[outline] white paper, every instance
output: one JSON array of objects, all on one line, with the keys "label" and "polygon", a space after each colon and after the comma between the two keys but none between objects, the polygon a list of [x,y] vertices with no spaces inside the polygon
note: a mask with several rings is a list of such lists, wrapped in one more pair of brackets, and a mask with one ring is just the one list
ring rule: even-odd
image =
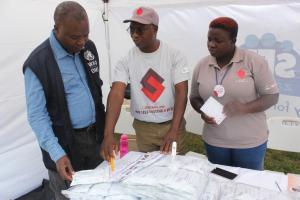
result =
[{"label": "white paper", "polygon": [[[161,200],[169,199],[176,200],[218,200],[216,199],[225,200],[279,200],[298,199],[287,192],[279,192],[276,188],[275,181],[278,182],[282,189],[286,188],[287,182],[286,175],[276,172],[251,170],[242,168],[221,166],[210,163],[206,158],[177,155],[175,160],[170,163],[172,155],[165,155],[158,152],[144,153],[131,152],[121,159],[116,160],[116,170],[112,177],[109,177],[107,182],[79,185],[73,186],[67,190],[62,191],[63,194],[73,200],[131,200],[148,200],[152,199]],[[104,173],[92,170],[78,173],[76,178],[82,183],[87,183],[92,180],[107,179],[108,172]],[[209,172],[217,166],[233,172],[240,175],[235,180],[221,179]],[[107,163],[103,162],[97,169],[108,169]]]},{"label": "white paper", "polygon": [[216,120],[215,121],[218,125],[222,123],[222,122],[226,117],[225,113],[224,115],[223,112],[223,105],[220,103],[215,99],[213,97],[209,97],[202,107],[199,109],[203,112],[204,112],[207,116],[212,117]]},{"label": "white paper", "polygon": [[84,170],[76,172],[75,173],[73,176],[73,179],[71,183],[71,186],[86,184],[94,184],[98,183],[107,182],[109,179],[109,173],[108,168],[104,168],[104,169]]},{"label": "white paper", "polygon": [[[286,191],[287,189],[287,176],[283,173],[281,172],[265,171],[249,170],[245,170],[236,178],[235,182],[247,184],[264,188],[275,191]],[[260,179],[259,180],[258,182],[257,178],[259,177],[265,177]],[[281,188],[279,190],[278,186],[279,187]]]}]

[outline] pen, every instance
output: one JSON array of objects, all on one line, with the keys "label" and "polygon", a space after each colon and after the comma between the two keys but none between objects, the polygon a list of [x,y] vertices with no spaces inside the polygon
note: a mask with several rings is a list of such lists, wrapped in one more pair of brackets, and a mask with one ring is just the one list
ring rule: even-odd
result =
[{"label": "pen", "polygon": [[282,191],[277,181],[275,181],[275,183],[277,187],[280,192]]}]

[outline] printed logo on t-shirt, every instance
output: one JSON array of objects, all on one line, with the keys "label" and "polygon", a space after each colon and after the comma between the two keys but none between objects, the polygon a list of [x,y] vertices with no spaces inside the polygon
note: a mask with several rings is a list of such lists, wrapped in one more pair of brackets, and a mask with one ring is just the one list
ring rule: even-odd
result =
[{"label": "printed logo on t-shirt", "polygon": [[240,68],[235,71],[235,75],[234,82],[237,83],[250,83],[253,79],[251,75],[251,72],[249,71],[249,67],[245,66]]},{"label": "printed logo on t-shirt", "polygon": [[239,69],[236,73],[237,76],[241,79],[245,78],[246,73],[245,72],[243,69]]},{"label": "printed logo on t-shirt", "polygon": [[164,79],[157,73],[152,69],[150,68],[144,76],[142,80],[141,81],[142,86],[143,86],[142,90],[145,95],[153,102],[155,102],[161,95],[165,88],[162,83],[164,82]]},{"label": "printed logo on t-shirt", "polygon": [[189,73],[189,71],[188,67],[184,67],[183,69],[182,67],[181,73],[184,74]]}]

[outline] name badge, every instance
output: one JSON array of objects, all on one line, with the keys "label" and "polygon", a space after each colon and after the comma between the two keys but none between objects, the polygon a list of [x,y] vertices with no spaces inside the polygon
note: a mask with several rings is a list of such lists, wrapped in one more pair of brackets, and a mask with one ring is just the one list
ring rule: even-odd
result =
[{"label": "name badge", "polygon": [[223,85],[217,85],[214,87],[213,94],[214,96],[219,97],[223,97],[225,93],[225,89]]}]

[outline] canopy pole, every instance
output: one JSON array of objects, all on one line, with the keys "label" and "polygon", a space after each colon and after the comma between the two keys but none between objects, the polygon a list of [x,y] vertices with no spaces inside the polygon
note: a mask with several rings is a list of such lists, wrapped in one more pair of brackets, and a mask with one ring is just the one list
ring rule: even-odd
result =
[{"label": "canopy pole", "polygon": [[102,14],[102,18],[104,23],[105,33],[105,37],[107,52],[108,63],[109,71],[109,81],[110,87],[112,84],[112,76],[111,61],[110,46],[110,42],[109,25],[108,17],[109,12],[108,7],[109,0],[103,0],[104,4],[104,10]]}]

